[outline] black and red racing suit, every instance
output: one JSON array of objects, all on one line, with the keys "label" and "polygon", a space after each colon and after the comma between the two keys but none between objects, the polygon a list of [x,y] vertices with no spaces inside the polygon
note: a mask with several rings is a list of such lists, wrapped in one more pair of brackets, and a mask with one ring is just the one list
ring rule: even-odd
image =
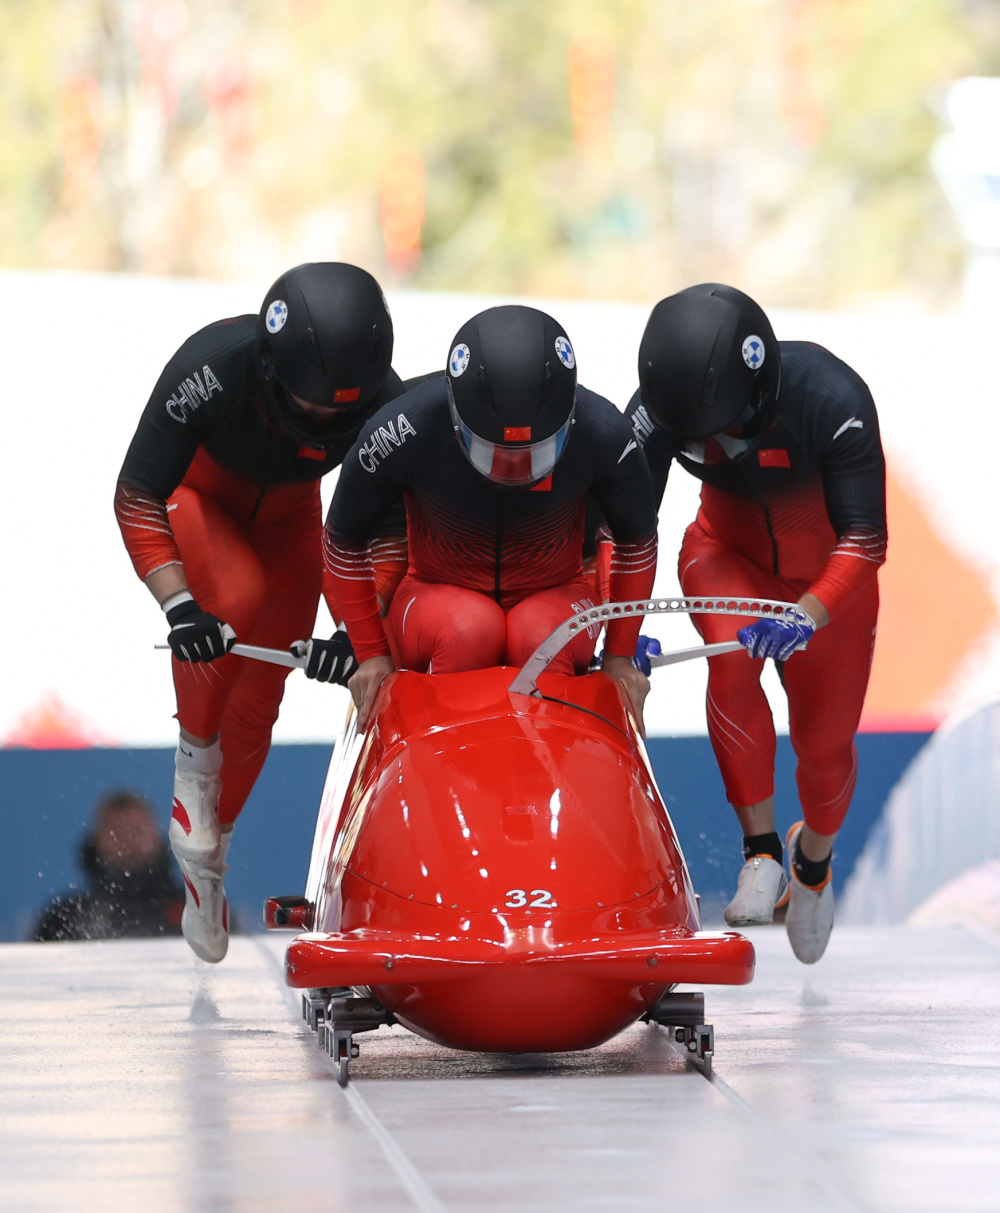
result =
[{"label": "black and red racing suit", "polygon": [[[791,739],[798,758],[798,785],[806,823],[820,834],[835,834],[848,808],[856,779],[855,735],[867,689],[878,611],[877,573],[886,552],[885,467],[875,406],[866,384],[851,368],[822,347],[807,342],[781,342],[781,386],[774,417],[754,450],[738,461],[729,461],[717,443],[686,444],[652,425],[637,391],[627,410],[661,498],[672,460],[703,481],[699,514],[686,533],[679,557],[680,585],[687,596],[754,596],[796,601],[807,591],[818,598],[831,619],[781,670],[789,702]],[[770,710],[758,680],[762,664],[737,653],[711,659],[707,706],[709,731],[731,804],[753,805],[773,794],[775,739]],[[732,639],[746,620],[724,616],[698,616],[694,621],[707,642]]]},{"label": "black and red racing suit", "polygon": [[[368,416],[405,389],[391,370],[383,392],[336,441],[302,444],[272,423],[266,411],[255,366],[254,339],[257,316],[247,315],[213,323],[190,337],[166,365],[146,405],[122,466],[115,497],[116,516],[133,565],[142,580],[168,564],[180,564],[200,606],[231,624],[241,641],[282,649],[311,633],[323,579],[320,478],[341,462]],[[228,654],[208,665],[172,662],[180,725],[199,738],[221,733],[223,764],[219,820],[226,825],[238,816],[266,758],[288,670]],[[384,526],[378,554],[383,568],[406,558],[402,517],[395,529]]]},{"label": "black and red racing suit", "polygon": [[[578,386],[574,421],[565,450],[549,478],[528,489],[501,488],[476,472],[461,449],[450,415],[443,376],[417,387],[381,410],[366,426],[344,464],[326,522],[326,559],[359,661],[391,653],[390,636],[398,659],[410,668],[429,668],[431,650],[441,653],[456,625],[456,616],[426,618],[421,626],[437,630],[433,639],[407,636],[422,587],[446,586],[486,620],[490,603],[507,617],[508,630],[504,641],[502,620],[496,660],[520,663],[527,645],[558,623],[593,592],[580,571],[588,494],[600,505],[614,541],[611,575],[611,596],[618,601],[646,597],[651,592],[655,570],[655,510],[649,469],[626,420],[608,400]],[[394,599],[387,636],[377,605],[368,544],[381,518],[402,497],[406,501],[409,570]],[[610,624],[606,652],[631,656],[638,637],[639,619]],[[483,662],[476,626],[468,628],[470,648],[434,662],[433,669],[475,668]],[[519,624],[517,638],[509,630],[518,605],[545,593],[544,621]],[[587,656],[575,652],[572,667],[586,664]]]}]

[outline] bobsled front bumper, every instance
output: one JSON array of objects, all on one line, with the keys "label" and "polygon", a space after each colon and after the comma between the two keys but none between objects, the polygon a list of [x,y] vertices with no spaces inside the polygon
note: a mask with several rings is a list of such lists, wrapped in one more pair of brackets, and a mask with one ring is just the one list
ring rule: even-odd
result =
[{"label": "bobsled front bumper", "polygon": [[482,940],[365,930],[356,932],[300,935],[291,942],[286,957],[286,981],[292,988],[418,984],[461,981],[483,975],[487,969],[510,975],[515,968],[550,969],[561,976],[573,975],[594,981],[667,985],[690,983],[740,985],[752,981],[755,959],[751,942],[736,932],[692,932],[677,928],[629,934],[628,941],[601,945],[589,940],[542,950],[518,939],[509,946]]},{"label": "bobsled front bumper", "polygon": [[361,930],[346,933],[301,935],[291,942],[286,959],[286,978],[290,986],[314,989],[364,986],[405,1027],[445,1047],[488,1052],[549,1052],[592,1048],[613,1037],[655,1006],[662,995],[677,983],[744,984],[753,979],[754,953],[750,942],[734,932],[696,932],[672,928],[628,933],[624,939],[602,944],[596,938],[546,945],[531,930],[515,931],[503,942],[438,935]]}]

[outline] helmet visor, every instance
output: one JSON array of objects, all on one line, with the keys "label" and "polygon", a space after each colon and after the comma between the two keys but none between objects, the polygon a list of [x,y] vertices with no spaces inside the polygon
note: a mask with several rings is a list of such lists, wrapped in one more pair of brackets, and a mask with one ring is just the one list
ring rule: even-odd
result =
[{"label": "helmet visor", "polygon": [[456,434],[464,452],[475,469],[492,482],[505,487],[526,487],[543,480],[550,475],[565,449],[575,410],[575,402],[564,424],[552,435],[535,443],[515,446],[493,443],[478,436],[465,424],[458,413],[449,381],[448,386],[449,406]]}]

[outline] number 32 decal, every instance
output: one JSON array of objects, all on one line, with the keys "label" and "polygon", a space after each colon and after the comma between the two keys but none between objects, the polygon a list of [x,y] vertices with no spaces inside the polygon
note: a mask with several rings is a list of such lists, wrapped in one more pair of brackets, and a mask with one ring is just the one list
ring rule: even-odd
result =
[{"label": "number 32 decal", "polygon": [[506,896],[505,906],[511,908],[519,908],[528,906],[535,908],[555,908],[558,904],[552,900],[552,894],[549,890],[537,889],[527,892],[522,889],[512,889],[507,891]]}]

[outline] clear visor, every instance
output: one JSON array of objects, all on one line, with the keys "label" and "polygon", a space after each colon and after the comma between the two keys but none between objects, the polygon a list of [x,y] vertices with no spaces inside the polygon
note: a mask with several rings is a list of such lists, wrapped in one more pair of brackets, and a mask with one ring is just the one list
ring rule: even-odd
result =
[{"label": "clear visor", "polygon": [[543,480],[550,475],[563,452],[567,441],[575,410],[575,402],[564,425],[552,435],[536,443],[514,446],[492,443],[476,435],[462,420],[457,411],[449,381],[448,386],[449,406],[454,427],[460,443],[467,457],[477,471],[492,482],[508,487],[525,487]]}]

